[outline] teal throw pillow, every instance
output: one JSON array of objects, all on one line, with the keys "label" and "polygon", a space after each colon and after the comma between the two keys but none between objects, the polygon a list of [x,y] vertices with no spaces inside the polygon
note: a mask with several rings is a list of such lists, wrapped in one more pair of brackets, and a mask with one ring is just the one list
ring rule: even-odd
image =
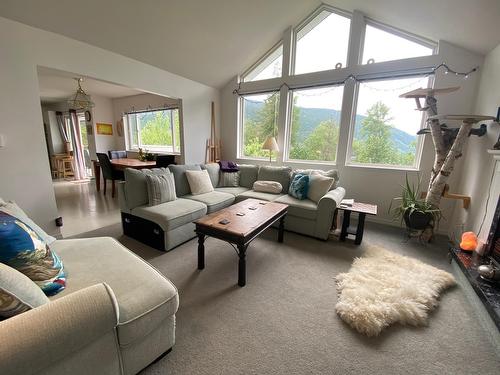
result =
[{"label": "teal throw pillow", "polygon": [[296,174],[290,184],[288,194],[291,196],[300,200],[303,200],[307,198],[308,189],[309,185],[309,176],[304,174]]},{"label": "teal throw pillow", "polygon": [[26,223],[4,211],[0,210],[0,262],[5,264],[17,270],[28,277],[41,288],[46,295],[53,295],[64,289],[66,284],[66,277],[62,262],[56,254],[52,252],[47,244],[37,232]]}]

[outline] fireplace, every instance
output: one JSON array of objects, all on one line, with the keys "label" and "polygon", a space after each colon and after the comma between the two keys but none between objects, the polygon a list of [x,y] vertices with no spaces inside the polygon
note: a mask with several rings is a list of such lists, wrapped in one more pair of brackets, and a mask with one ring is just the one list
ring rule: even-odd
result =
[{"label": "fireplace", "polygon": [[478,272],[478,267],[482,265],[492,265],[500,271],[500,198],[497,197],[497,202],[495,211],[493,215],[491,228],[488,235],[488,239],[486,245],[486,251],[483,256],[479,256],[475,251],[471,252],[466,252],[458,248],[452,247],[450,250],[451,257],[457,263],[486,309],[496,326],[500,331],[500,281],[488,280],[481,277]]},{"label": "fireplace", "polygon": [[500,264],[500,199],[499,197],[496,207],[492,222],[492,225],[488,235],[486,256],[490,256],[495,262],[498,267]]}]

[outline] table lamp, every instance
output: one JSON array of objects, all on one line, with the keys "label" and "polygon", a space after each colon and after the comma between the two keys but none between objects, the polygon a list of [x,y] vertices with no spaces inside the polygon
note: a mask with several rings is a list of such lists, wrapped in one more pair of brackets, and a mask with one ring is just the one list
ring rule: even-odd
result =
[{"label": "table lamp", "polygon": [[271,163],[272,157],[272,152],[275,151],[279,151],[279,149],[278,145],[274,136],[269,136],[265,141],[263,145],[262,144],[262,149],[267,150],[269,150],[269,160]]}]

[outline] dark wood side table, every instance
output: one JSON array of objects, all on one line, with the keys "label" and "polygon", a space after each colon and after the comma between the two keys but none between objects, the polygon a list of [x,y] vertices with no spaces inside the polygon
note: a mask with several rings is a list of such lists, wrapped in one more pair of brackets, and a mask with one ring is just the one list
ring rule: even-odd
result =
[{"label": "dark wood side table", "polygon": [[[352,206],[345,206],[341,205],[337,208],[344,211],[343,215],[343,219],[340,237],[341,242],[345,240],[349,234],[355,235],[355,244],[359,245],[362,241],[364,229],[364,225],[365,219],[367,214],[377,216],[377,205],[358,202],[354,202]],[[351,212],[358,213],[358,223],[356,229],[350,227],[350,222]]]}]

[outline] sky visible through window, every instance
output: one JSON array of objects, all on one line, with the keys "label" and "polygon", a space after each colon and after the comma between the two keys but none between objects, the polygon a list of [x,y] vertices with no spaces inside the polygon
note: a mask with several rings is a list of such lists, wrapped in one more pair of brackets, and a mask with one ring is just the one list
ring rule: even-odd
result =
[{"label": "sky visible through window", "polygon": [[367,64],[369,59],[373,59],[375,63],[394,60],[416,57],[421,56],[432,55],[433,51],[432,48],[419,44],[369,25],[367,25],[365,35],[363,55],[363,64]]},{"label": "sky visible through window", "polygon": [[346,67],[347,54],[350,29],[350,19],[336,14],[324,11],[317,16],[312,24],[322,19],[322,21],[309,31],[310,27],[307,25],[297,33],[297,48],[295,62],[295,74],[299,74],[325,70],[334,69],[337,63],[342,63],[342,67]]}]

